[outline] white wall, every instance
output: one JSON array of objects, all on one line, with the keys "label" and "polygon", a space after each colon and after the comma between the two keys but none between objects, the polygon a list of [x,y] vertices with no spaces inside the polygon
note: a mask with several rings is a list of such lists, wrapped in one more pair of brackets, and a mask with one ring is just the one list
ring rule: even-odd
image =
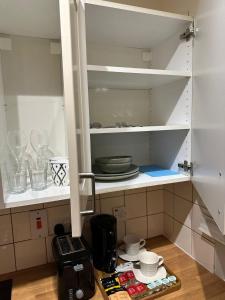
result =
[{"label": "white wall", "polygon": [[194,16],[196,13],[198,4],[198,0],[160,0],[160,6],[162,10],[168,11],[176,13],[184,14],[188,14]]},{"label": "white wall", "polygon": [[[5,103],[4,90],[3,86],[2,69],[2,60],[1,58],[2,54],[0,51],[0,195],[4,193],[5,193],[6,187],[5,185],[2,185],[1,180],[4,181],[4,175],[2,167],[2,159],[4,155],[4,147],[6,140],[6,120]],[[0,204],[1,206],[1,201],[4,199],[0,199]]]},{"label": "white wall", "polygon": [[4,93],[3,84],[2,73],[1,52],[0,55],[0,142],[0,152],[1,154],[2,146],[4,143],[5,128],[6,124],[5,115],[5,102]]},{"label": "white wall", "polygon": [[38,38],[28,38],[16,36],[12,36],[12,51],[5,51],[2,55],[2,61],[3,79],[5,94],[5,99],[7,106],[6,119],[7,117],[7,130],[13,130],[17,129],[24,130],[29,136],[31,129],[47,130],[49,135],[49,140],[51,148],[56,155],[64,155],[66,151],[65,131],[64,122],[63,93],[61,71],[61,56],[50,54],[50,40]]}]

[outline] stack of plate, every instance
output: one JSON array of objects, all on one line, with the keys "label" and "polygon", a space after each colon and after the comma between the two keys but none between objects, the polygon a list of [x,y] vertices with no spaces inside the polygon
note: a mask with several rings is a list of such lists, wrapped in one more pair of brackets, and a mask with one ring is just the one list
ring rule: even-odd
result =
[{"label": "stack of plate", "polygon": [[95,164],[93,167],[93,171],[95,175],[96,180],[105,181],[111,181],[122,180],[130,178],[138,175],[139,173],[139,167],[136,167],[138,166],[132,164],[132,157],[130,156],[112,156],[110,157],[104,157],[98,158],[95,160]]}]

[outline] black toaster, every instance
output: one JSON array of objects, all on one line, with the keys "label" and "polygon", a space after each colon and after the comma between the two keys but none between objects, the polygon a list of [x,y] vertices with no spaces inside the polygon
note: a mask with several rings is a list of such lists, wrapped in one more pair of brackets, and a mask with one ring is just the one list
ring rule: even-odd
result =
[{"label": "black toaster", "polygon": [[59,300],[91,299],[95,293],[95,287],[94,270],[91,256],[89,251],[85,245],[85,242],[80,238],[72,238],[70,234],[63,234],[65,235],[56,236],[53,240],[52,246],[53,250],[54,257],[57,264],[58,276],[58,296]]}]

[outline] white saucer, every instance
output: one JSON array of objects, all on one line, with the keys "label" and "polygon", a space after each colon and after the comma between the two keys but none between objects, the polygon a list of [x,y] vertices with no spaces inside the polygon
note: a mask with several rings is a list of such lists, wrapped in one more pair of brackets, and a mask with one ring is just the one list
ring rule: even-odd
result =
[{"label": "white saucer", "polygon": [[150,277],[148,276],[144,276],[141,271],[140,269],[133,268],[133,270],[135,277],[138,281],[143,283],[146,284],[151,283],[149,282],[165,278],[167,275],[166,269],[162,266],[161,266],[158,270],[156,274],[156,275]]},{"label": "white saucer", "polygon": [[127,252],[126,254],[124,250],[120,249],[118,249],[118,256],[122,259],[126,261],[135,262],[135,261],[139,261],[139,256],[142,252],[147,251],[145,248],[141,248],[143,249],[140,249],[139,253],[135,255],[128,255]]}]

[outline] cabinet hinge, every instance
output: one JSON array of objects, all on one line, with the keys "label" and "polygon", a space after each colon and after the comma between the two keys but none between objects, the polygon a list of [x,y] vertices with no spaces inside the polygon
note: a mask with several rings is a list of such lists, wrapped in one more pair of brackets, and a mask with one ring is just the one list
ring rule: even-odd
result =
[{"label": "cabinet hinge", "polygon": [[186,31],[182,34],[180,35],[180,39],[183,40],[189,41],[191,38],[192,36],[194,39],[195,35],[195,28],[194,23],[195,22],[191,23],[189,27],[187,27]]},{"label": "cabinet hinge", "polygon": [[178,166],[181,170],[182,168],[185,172],[189,172],[191,176],[192,174],[193,176],[193,164],[192,162],[188,163],[189,162],[185,160],[183,163],[178,163]]}]

